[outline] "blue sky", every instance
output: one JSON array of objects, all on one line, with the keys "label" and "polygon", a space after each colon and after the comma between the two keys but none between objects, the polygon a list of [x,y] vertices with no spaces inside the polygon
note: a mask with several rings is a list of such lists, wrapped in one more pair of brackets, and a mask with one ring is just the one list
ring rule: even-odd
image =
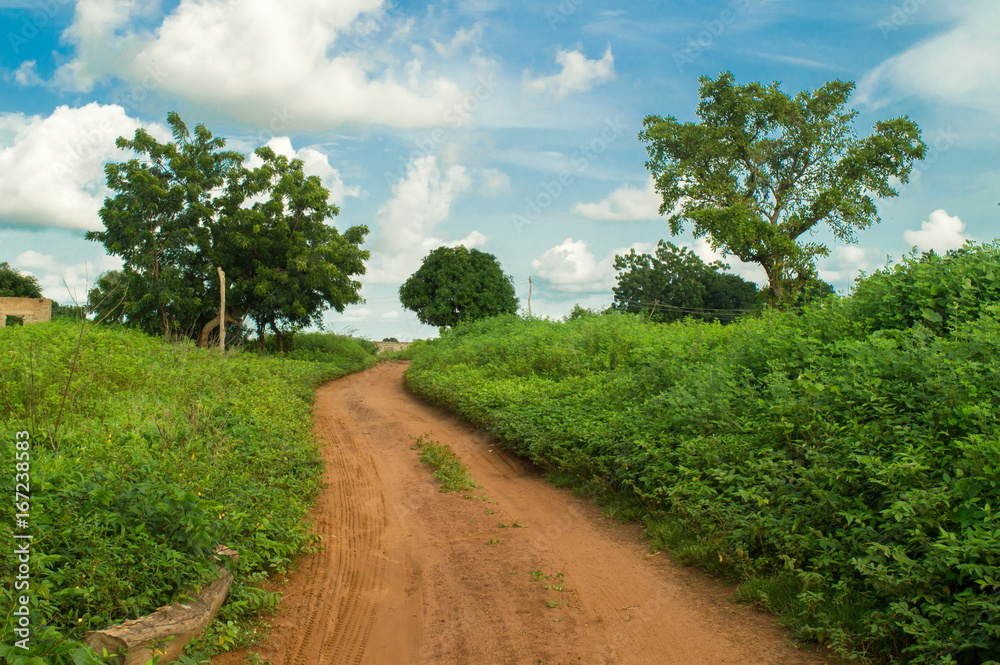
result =
[{"label": "blue sky", "polygon": [[[577,303],[600,308],[612,301],[613,257],[631,247],[648,252],[660,238],[671,239],[644,165],[646,154],[636,136],[647,114],[694,120],[700,78],[731,70],[739,83],[778,81],[789,95],[836,79],[856,81],[857,134],[864,136],[877,120],[907,115],[918,123],[931,150],[897,199],[880,202],[881,224],[861,233],[857,245],[842,245],[821,230],[814,238],[829,243],[832,255],[820,262],[820,275],[845,292],[860,270],[870,271],[914,248],[942,250],[1000,236],[1000,4],[993,0],[800,1],[782,0],[683,1],[614,3],[595,0],[453,0],[431,4],[374,0],[77,0],[0,0],[0,259],[40,278],[46,295],[62,302],[82,298],[99,274],[120,264],[82,234],[101,225],[97,213],[106,194],[102,165],[128,157],[114,148],[114,139],[143,126],[164,137],[166,112],[176,109],[189,125],[201,123],[245,153],[265,143],[304,160],[308,172],[321,176],[341,210],[336,226],[368,225],[371,256],[363,281],[366,303],[326,317],[327,328],[371,337],[409,339],[437,335],[398,304],[397,288],[435,246],[461,243],[495,254],[514,280],[524,307],[531,276],[533,314],[562,317]],[[763,284],[763,271],[727,258],[733,271]],[[705,243],[684,235],[671,240],[715,259]]]}]

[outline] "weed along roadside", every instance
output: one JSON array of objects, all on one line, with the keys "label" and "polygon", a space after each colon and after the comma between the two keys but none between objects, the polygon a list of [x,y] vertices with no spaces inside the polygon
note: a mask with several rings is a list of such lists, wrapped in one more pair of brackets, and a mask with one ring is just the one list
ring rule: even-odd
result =
[{"label": "weed along roadside", "polygon": [[[374,349],[356,341],[336,341],[337,351],[319,349],[319,340],[302,344],[305,362],[240,352],[220,353],[119,328],[59,321],[0,330],[0,418],[5,459],[15,460],[17,432],[30,432],[30,505],[20,535],[31,535],[27,622],[32,633],[22,649],[14,647],[18,617],[3,614],[1,661],[31,665],[95,664],[103,661],[83,644],[86,634],[143,617],[175,602],[191,606],[191,595],[208,591],[219,577],[215,548],[224,543],[239,556],[224,564],[233,581],[213,623],[187,647],[183,663],[205,663],[211,654],[255,643],[262,637],[260,616],[276,607],[280,594],[261,588],[267,577],[287,571],[301,554],[315,549],[320,540],[304,517],[322,488],[323,462],[310,426],[314,388],[324,381],[373,365]],[[7,543],[13,542],[16,505],[5,501],[0,529]],[[4,606],[13,609],[16,569],[4,569]]]}]

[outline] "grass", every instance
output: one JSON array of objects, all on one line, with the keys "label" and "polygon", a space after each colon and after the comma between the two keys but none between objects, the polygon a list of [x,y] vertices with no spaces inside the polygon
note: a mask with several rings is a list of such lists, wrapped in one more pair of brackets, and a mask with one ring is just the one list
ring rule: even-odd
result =
[{"label": "grass", "polygon": [[[63,321],[0,330],[0,456],[13,460],[15,432],[30,433],[33,637],[27,653],[0,652],[0,660],[20,657],[54,665],[89,665],[99,661],[83,644],[84,633],[145,615],[213,579],[212,548],[223,543],[241,553],[230,595],[209,632],[212,644],[198,653],[203,663],[213,650],[225,650],[254,641],[260,615],[274,609],[280,596],[258,588],[269,574],[287,570],[299,555],[316,547],[318,540],[304,516],[322,487],[323,462],[311,430],[314,389],[321,383],[372,365],[376,358],[343,341],[345,353],[317,363],[240,352],[199,349],[188,342],[168,342],[132,330]],[[10,502],[0,505],[0,538],[12,542],[14,518]],[[13,644],[13,616],[1,613],[0,630],[3,648]],[[11,609],[12,567],[3,570],[0,603]]]},{"label": "grass", "polygon": [[472,490],[481,487],[472,478],[460,459],[448,445],[425,439],[426,434],[415,438],[415,442],[411,449],[418,450],[420,459],[434,469],[433,475],[440,483],[440,492],[459,492]]}]

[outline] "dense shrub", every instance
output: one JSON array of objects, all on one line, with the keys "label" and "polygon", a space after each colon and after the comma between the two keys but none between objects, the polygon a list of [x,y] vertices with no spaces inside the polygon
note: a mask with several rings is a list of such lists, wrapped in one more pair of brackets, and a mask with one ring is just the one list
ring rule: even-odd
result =
[{"label": "dense shrub", "polygon": [[897,264],[875,272],[858,283],[851,298],[857,317],[872,329],[908,328],[918,323],[941,335],[955,325],[976,319],[986,306],[1000,303],[1000,240],[985,244],[968,243],[962,248],[949,251],[944,256],[931,252],[910,255]]},{"label": "dense shrub", "polygon": [[874,331],[873,316],[860,323],[851,302],[834,298],[792,313],[770,313],[726,327],[693,321],[656,325],[628,315],[584,317],[561,323],[505,317],[461,326],[422,350],[405,375],[410,389],[492,431],[512,450],[561,475],[635,499],[641,505],[653,543],[671,548],[681,559],[742,580],[741,596],[776,610],[801,637],[821,640],[846,659],[876,662],[983,664],[1000,654],[1000,435],[1000,307],[987,305],[949,322],[949,336],[918,322]]},{"label": "dense shrub", "polygon": [[[221,543],[240,551],[233,589],[219,616],[221,622],[251,622],[257,612],[274,606],[278,597],[254,586],[270,572],[285,570],[293,558],[316,543],[303,517],[321,486],[322,460],[310,430],[312,390],[320,382],[372,364],[372,357],[360,355],[322,364],[196,349],[191,343],[170,344],[130,330],[97,327],[80,336],[80,324],[56,322],[0,331],[0,453],[13,461],[15,432],[28,431],[31,438],[31,534],[32,650],[0,654],[11,662],[88,663],[80,643],[85,632],[148,613],[210,580],[215,574],[210,551]],[[0,507],[0,533],[6,543],[12,542],[13,508],[9,500]],[[12,609],[12,565],[3,567],[3,605]],[[11,614],[0,615],[4,648],[13,644]],[[13,496],[13,475],[3,479],[6,496]]]}]

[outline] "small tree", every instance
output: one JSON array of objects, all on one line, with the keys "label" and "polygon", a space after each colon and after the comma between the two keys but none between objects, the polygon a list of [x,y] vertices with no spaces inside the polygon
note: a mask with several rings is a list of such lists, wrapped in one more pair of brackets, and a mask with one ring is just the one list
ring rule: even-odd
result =
[{"label": "small tree", "polygon": [[399,296],[403,307],[415,311],[421,322],[440,327],[452,327],[463,321],[485,318],[505,313],[516,313],[519,305],[512,278],[504,273],[496,257],[491,254],[459,246],[454,248],[444,247],[433,250],[424,260],[421,267],[399,288]]},{"label": "small tree", "polygon": [[615,267],[618,272],[613,309],[632,312],[649,312],[652,321],[673,321],[692,316],[728,322],[745,312],[757,308],[757,286],[737,276],[723,273],[729,266],[717,261],[707,265],[694,252],[660,240],[655,255],[637,253],[632,249],[628,255],[615,256]]},{"label": "small tree", "polygon": [[672,117],[648,116],[638,137],[645,143],[649,158],[646,164],[662,197],[660,214],[667,214],[672,235],[680,233],[685,222],[692,222],[695,237],[708,237],[712,248],[762,266],[768,276],[771,302],[784,304],[795,301],[797,292],[815,276],[815,258],[830,253],[823,243],[798,241],[805,233],[825,222],[840,241],[855,242],[855,234],[880,220],[872,197],[895,197],[894,179],[906,184],[914,161],[923,158],[926,150],[917,125],[906,117],[877,122],[871,136],[858,140],[851,125],[858,112],[844,108],[855,84],[834,80],[811,93],[802,91],[794,99],[778,90],[778,84],[735,86],[733,74],[725,72],[715,80],[702,76],[698,123],[681,123]]},{"label": "small tree", "polygon": [[41,287],[39,281],[34,275],[22,273],[10,266],[8,262],[0,262],[0,297],[35,298],[42,298]]}]

